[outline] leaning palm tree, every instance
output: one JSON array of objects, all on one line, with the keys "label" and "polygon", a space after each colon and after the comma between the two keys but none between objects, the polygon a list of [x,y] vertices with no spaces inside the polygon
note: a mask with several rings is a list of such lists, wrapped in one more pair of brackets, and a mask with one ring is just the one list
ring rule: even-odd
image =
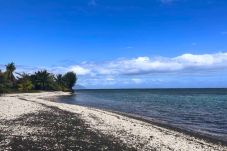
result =
[{"label": "leaning palm tree", "polygon": [[6,65],[6,73],[5,71],[7,78],[7,79],[13,83],[15,82],[15,78],[13,73],[16,69],[15,65],[13,62]]}]

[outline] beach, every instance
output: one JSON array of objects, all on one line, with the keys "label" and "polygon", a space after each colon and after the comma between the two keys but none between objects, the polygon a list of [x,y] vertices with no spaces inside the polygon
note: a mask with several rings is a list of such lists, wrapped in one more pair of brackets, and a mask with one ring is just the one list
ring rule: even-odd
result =
[{"label": "beach", "polygon": [[77,105],[73,105],[55,102],[55,98],[61,96],[67,96],[71,93],[61,92],[44,92],[40,93],[7,94],[0,97],[0,150],[67,150],[145,150],[181,150],[188,151],[192,150],[197,151],[213,150],[222,151],[227,150],[227,146],[189,135],[179,131],[160,126],[144,121],[119,114],[99,109],[81,106]]}]

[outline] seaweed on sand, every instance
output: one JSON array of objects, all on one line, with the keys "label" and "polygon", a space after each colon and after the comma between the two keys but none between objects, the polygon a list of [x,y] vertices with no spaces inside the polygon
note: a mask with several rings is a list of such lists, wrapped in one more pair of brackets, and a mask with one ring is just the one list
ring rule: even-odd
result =
[{"label": "seaweed on sand", "polygon": [[49,150],[47,151],[56,150],[76,150],[93,151],[106,150],[110,151],[130,150],[135,150],[134,148],[130,148],[123,143],[119,140],[111,136],[107,136],[100,133],[91,129],[84,121],[80,119],[78,115],[65,111],[59,109],[54,107],[48,107],[48,110],[36,113],[32,113],[24,115],[19,118],[13,120],[3,121],[0,122],[1,125],[9,126],[14,127],[25,127],[32,128],[35,130],[29,133],[27,131],[26,135],[11,135],[11,131],[6,131],[0,130],[0,149],[7,150],[15,150],[19,151],[30,150]]}]

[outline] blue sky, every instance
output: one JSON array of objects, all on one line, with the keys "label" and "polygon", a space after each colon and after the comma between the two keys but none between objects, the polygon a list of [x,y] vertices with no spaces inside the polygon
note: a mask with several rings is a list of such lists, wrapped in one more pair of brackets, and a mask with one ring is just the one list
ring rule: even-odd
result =
[{"label": "blue sky", "polygon": [[31,72],[45,68],[56,73],[66,72],[72,70],[78,73],[79,80],[78,83],[89,88],[143,87],[227,87],[227,80],[226,76],[227,70],[227,0],[75,0],[0,0],[0,68],[4,68],[4,64],[13,61],[18,65],[18,70]]}]

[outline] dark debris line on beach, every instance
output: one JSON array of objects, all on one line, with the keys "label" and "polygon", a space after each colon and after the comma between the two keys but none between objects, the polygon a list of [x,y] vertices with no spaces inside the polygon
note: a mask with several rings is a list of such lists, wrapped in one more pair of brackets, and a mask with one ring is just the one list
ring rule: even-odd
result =
[{"label": "dark debris line on beach", "polygon": [[13,135],[12,137],[10,130],[4,132],[4,129],[0,129],[0,150],[14,150],[18,151],[31,150],[33,151],[38,150],[60,150],[58,151],[67,150],[73,150],[80,151],[78,150],[89,151],[99,151],[103,150],[114,151],[128,150],[126,151],[136,150],[133,148],[129,148],[119,140],[112,137],[104,135],[100,133],[92,131],[89,127],[89,125],[87,125],[76,115],[72,113],[65,111],[59,109],[54,107],[49,107],[48,106],[49,110],[36,113],[27,114],[20,117],[14,120],[10,120],[0,121],[0,125],[11,126],[23,126],[31,128],[42,128],[42,131],[34,131],[31,133],[26,134],[26,136],[19,136]]}]

